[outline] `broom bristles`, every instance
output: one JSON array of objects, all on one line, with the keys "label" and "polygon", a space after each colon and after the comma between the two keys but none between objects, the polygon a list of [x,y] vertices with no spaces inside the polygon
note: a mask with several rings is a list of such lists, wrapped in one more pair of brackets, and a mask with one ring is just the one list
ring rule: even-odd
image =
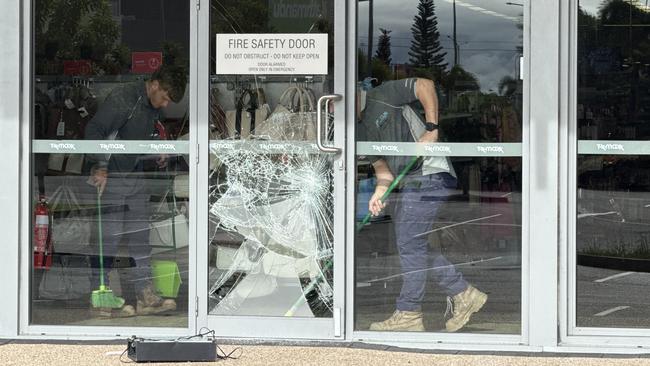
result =
[{"label": "broom bristles", "polygon": [[120,308],[124,305],[125,301],[124,299],[115,295],[112,290],[109,289],[105,286],[100,286],[100,289],[92,292],[91,298],[91,302],[94,308]]}]

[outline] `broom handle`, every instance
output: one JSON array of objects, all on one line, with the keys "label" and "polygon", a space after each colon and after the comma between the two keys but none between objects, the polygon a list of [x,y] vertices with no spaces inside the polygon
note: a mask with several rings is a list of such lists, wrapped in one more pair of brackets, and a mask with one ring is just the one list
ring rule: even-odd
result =
[{"label": "broom handle", "polygon": [[103,245],[103,234],[101,212],[101,195],[100,188],[98,185],[97,190],[97,198],[98,220],[98,232],[99,252],[100,274],[100,289],[105,289],[104,276],[104,268]]},{"label": "broom handle", "polygon": [[[386,192],[382,196],[380,199],[383,203],[389,195],[416,163],[420,156],[416,156],[411,159],[407,165],[393,181],[389,186]],[[323,276],[322,270],[320,274],[309,283],[303,292],[303,295],[297,299],[290,309],[285,314],[285,316],[292,316],[295,312],[306,300],[305,295],[311,291],[321,279]],[[369,221],[371,217],[370,211],[356,228],[357,232],[361,230]],[[326,262],[323,271],[329,269],[332,264],[332,260]]]}]

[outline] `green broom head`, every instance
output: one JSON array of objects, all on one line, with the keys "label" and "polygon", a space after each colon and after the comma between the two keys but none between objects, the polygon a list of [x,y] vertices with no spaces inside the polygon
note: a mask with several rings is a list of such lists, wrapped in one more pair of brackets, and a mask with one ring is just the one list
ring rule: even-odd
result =
[{"label": "green broom head", "polygon": [[91,303],[94,308],[121,308],[125,303],[124,299],[115,295],[111,289],[104,285],[100,285],[98,290],[94,290],[91,295]]}]

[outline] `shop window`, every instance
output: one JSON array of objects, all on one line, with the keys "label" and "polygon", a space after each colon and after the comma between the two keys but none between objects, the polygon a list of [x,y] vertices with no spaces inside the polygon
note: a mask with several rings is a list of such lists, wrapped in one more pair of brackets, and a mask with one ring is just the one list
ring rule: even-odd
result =
[{"label": "shop window", "polygon": [[620,328],[648,328],[650,323],[644,315],[650,311],[645,285],[647,281],[650,255],[648,238],[650,194],[650,160],[645,145],[650,136],[649,122],[650,80],[650,8],[643,1],[608,1],[580,0],[577,21],[577,105],[575,110],[577,125],[575,248],[576,259],[575,276],[575,325],[579,327]]},{"label": "shop window", "polygon": [[189,1],[34,1],[33,79],[32,158],[31,200],[33,215],[32,259],[30,263],[30,325],[46,325],[188,327],[188,227],[189,219],[187,141],[188,132],[189,26]]},{"label": "shop window", "polygon": [[[452,332],[517,334],[521,333],[522,239],[521,225],[522,205],[522,82],[519,71],[523,48],[523,4],[488,2],[414,1],[375,2],[371,13],[367,2],[359,2],[357,47],[358,93],[356,185],[357,196],[355,251],[355,330]],[[514,146],[514,153],[505,151]]]}]

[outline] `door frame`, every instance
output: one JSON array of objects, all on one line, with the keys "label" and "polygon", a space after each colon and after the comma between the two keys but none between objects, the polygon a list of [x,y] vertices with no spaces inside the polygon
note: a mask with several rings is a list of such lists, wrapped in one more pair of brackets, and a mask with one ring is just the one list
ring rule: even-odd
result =
[{"label": "door frame", "polygon": [[[344,265],[334,265],[333,272],[334,287],[333,316],[328,318],[294,318],[247,316],[224,316],[208,315],[208,261],[197,262],[198,305],[197,328],[204,326],[215,330],[217,336],[233,338],[295,339],[341,340],[345,339],[345,314],[343,310],[345,303],[345,279],[346,273]],[[332,0],[334,4],[334,69],[334,89],[331,93],[343,96],[342,100],[332,103],[334,107],[334,146],[345,149],[345,131],[347,96],[346,89],[346,8],[345,0]],[[207,6],[200,6],[198,21],[198,76],[202,82],[197,84],[198,121],[204,121],[209,121],[209,96],[210,64],[205,60],[210,60],[210,0],[206,0]],[[334,263],[345,263],[345,174],[345,151],[334,156],[333,162],[334,248]],[[198,181],[196,185],[199,196],[199,202],[208,202],[208,177],[209,161],[203,157],[209,156],[208,136],[208,123],[201,122],[197,129],[199,148]],[[197,214],[197,247],[198,253],[208,253],[208,208],[199,206]]]}]

